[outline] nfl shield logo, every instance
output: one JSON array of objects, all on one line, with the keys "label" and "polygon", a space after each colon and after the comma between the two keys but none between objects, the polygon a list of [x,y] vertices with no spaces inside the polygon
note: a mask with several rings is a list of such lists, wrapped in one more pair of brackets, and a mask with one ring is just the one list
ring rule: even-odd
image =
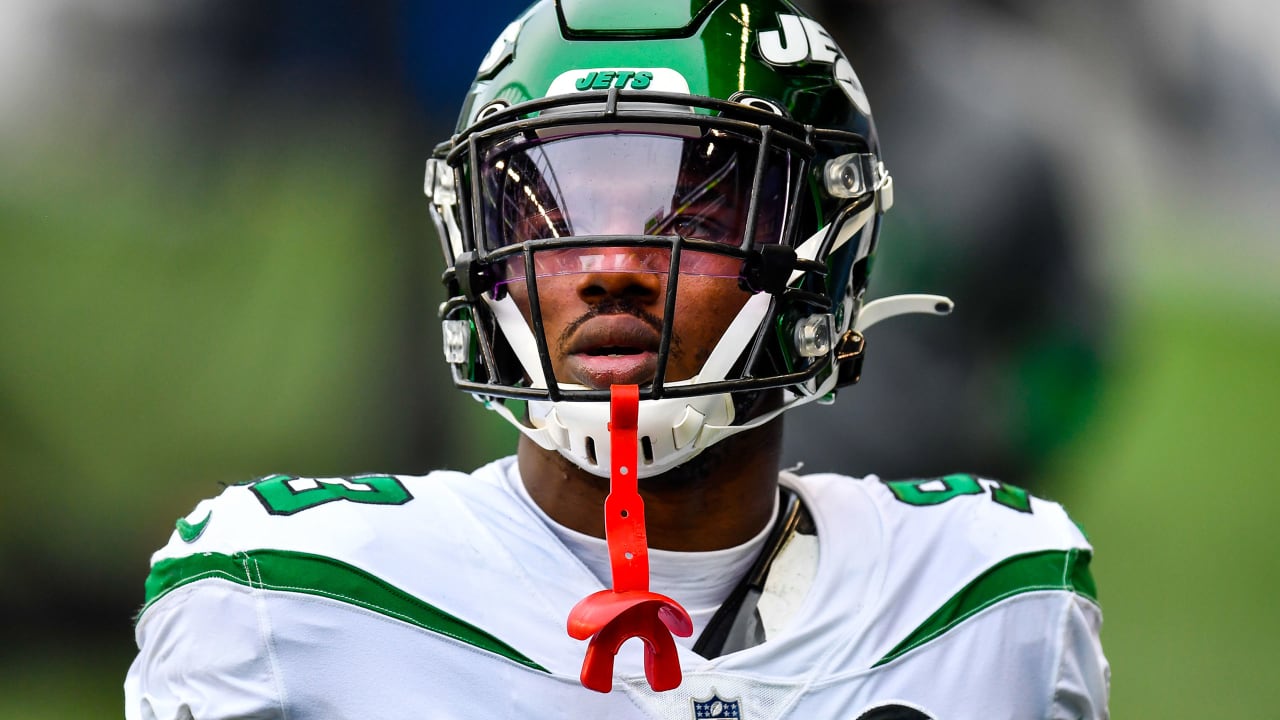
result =
[{"label": "nfl shield logo", "polygon": [[704,700],[692,699],[694,718],[697,720],[719,718],[727,718],[737,720],[741,720],[740,705],[738,700],[725,700],[719,697],[713,688],[711,697]]}]

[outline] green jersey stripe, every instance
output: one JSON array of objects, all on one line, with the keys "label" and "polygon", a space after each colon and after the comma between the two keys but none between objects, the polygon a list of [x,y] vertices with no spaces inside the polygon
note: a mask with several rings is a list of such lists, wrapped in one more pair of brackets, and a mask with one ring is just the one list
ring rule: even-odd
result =
[{"label": "green jersey stripe", "polygon": [[1045,551],[1011,557],[989,569],[952,597],[878,662],[873,667],[885,664],[909,651],[938,637],[980,611],[1003,600],[1027,592],[1047,590],[1058,590],[1074,592],[1097,602],[1096,587],[1088,568],[1091,556],[1088,551],[1073,549],[1068,551]]},{"label": "green jersey stripe", "polygon": [[354,566],[320,555],[274,550],[255,550],[231,554],[205,553],[160,561],[155,564],[146,582],[146,603],[142,611],[172,590],[203,579],[220,578],[253,588],[308,594],[329,598],[370,610],[455,639],[543,672],[550,672],[497,638]]}]

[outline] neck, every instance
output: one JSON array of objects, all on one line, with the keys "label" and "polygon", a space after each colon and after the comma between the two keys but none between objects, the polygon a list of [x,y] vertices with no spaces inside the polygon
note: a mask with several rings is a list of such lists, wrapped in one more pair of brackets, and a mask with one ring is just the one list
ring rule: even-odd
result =
[{"label": "neck", "polygon": [[[639,480],[639,491],[644,502],[648,542],[651,548],[681,551],[706,551],[736,546],[749,540],[768,524],[774,505],[781,455],[782,424],[779,418],[762,426],[738,433],[713,445],[688,462],[660,476]],[[604,537],[604,501],[609,491],[609,480],[586,472],[553,450],[545,450],[522,436],[517,452],[521,477],[533,500],[555,521],[574,530],[598,537]]]}]

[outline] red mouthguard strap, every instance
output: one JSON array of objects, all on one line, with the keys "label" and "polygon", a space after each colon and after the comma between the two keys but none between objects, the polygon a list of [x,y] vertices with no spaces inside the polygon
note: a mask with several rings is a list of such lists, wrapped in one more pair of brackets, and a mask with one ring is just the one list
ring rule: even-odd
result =
[{"label": "red mouthguard strap", "polygon": [[610,492],[605,501],[605,526],[615,592],[647,591],[649,587],[649,570],[643,501],[638,492],[637,465],[639,389],[636,385],[611,386],[610,434],[611,477]]},{"label": "red mouthguard strap", "polygon": [[672,599],[649,591],[649,572],[643,501],[638,492],[638,423],[639,389],[636,385],[611,386],[610,424],[611,486],[605,504],[605,525],[614,587],[594,593],[580,601],[571,611],[568,620],[568,635],[580,640],[590,638],[581,674],[581,682],[585,687],[601,692],[612,690],[614,657],[625,640],[636,636],[644,642],[644,664],[647,681],[655,691],[671,690],[681,683],[681,671],[672,632],[686,638],[692,634],[692,622],[687,612]]}]

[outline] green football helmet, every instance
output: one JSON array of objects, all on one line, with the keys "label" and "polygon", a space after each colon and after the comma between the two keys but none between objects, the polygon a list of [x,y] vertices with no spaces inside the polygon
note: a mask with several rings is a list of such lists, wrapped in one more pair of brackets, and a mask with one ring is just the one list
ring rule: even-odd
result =
[{"label": "green football helmet", "polygon": [[[883,213],[893,204],[892,181],[882,162],[867,97],[851,66],[823,27],[785,0],[660,0],[631,4],[600,0],[541,0],[506,27],[482,61],[452,138],[439,146],[428,164],[425,185],[442,244],[448,298],[441,307],[445,354],[455,385],[477,397],[545,449],[555,449],[588,472],[608,477],[609,385],[640,384],[641,477],[657,475],[686,461],[711,444],[858,380],[865,326],[902,312],[947,313],[951,302],[938,296],[903,296],[862,304]],[[569,323],[552,318],[555,293],[568,282],[596,293],[591,310]],[[717,336],[708,352],[684,352],[682,339],[708,329]],[[783,405],[763,412],[753,409],[759,390],[785,389]],[[693,287],[718,302],[694,304]]]}]

